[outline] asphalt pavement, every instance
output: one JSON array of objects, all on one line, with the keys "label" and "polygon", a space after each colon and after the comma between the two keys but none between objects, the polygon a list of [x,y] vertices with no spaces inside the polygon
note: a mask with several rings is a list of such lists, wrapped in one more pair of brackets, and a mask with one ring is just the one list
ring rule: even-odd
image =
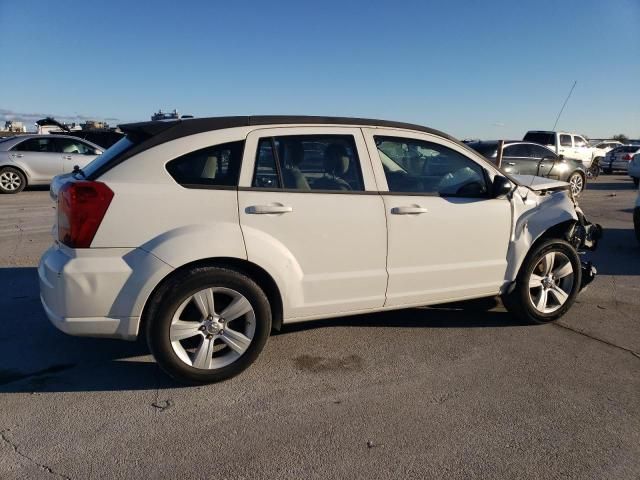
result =
[{"label": "asphalt pavement", "polygon": [[632,210],[636,193],[628,176],[604,176],[590,183],[580,202],[588,218],[605,226],[605,236],[598,251],[588,255],[601,273],[562,320],[552,325],[527,325],[515,320],[497,302],[485,300],[453,305],[333,319],[286,327],[281,334],[272,336],[257,362],[238,378],[210,386],[185,387],[172,383],[160,372],[142,343],[67,337],[49,324],[39,303],[36,266],[38,258],[51,242],[50,231],[54,212],[45,189],[0,198],[0,479],[224,478],[509,478],[565,478],[640,479],[640,248],[633,235]]}]

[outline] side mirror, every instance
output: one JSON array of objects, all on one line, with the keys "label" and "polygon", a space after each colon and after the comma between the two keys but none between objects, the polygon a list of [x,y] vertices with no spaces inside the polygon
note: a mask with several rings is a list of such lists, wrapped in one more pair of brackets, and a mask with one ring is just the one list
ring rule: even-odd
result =
[{"label": "side mirror", "polygon": [[559,160],[563,160],[565,158],[563,154],[559,154],[558,157]]},{"label": "side mirror", "polygon": [[496,175],[493,180],[492,189],[492,197],[498,197],[506,195],[511,192],[513,188],[513,184],[506,178],[500,175]]},{"label": "side mirror", "polygon": [[101,155],[103,152],[102,151],[98,149],[94,149],[94,152],[92,152],[96,155]]}]

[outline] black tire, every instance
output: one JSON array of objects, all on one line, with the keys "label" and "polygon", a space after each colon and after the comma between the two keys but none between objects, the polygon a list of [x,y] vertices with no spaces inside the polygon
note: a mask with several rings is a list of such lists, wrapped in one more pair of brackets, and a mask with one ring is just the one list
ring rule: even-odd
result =
[{"label": "black tire", "polygon": [[0,168],[0,193],[5,194],[13,194],[21,192],[26,187],[27,183],[25,175],[18,169],[11,167]]},{"label": "black tire", "polygon": [[584,174],[579,171],[575,171],[567,178],[567,182],[570,183],[572,190],[573,188],[572,180],[576,179],[580,179],[581,181],[581,186],[578,191],[573,192],[576,197],[582,194],[586,187],[586,178]]},{"label": "black tire", "polygon": [[[188,270],[167,281],[154,295],[148,316],[145,320],[146,336],[149,348],[161,369],[177,381],[187,384],[201,384],[217,382],[236,376],[253,363],[262,350],[270,334],[272,317],[269,301],[263,291],[255,282],[245,275],[230,269],[215,267],[200,267]],[[200,369],[187,364],[175,352],[170,339],[171,322],[176,311],[190,296],[201,290],[211,287],[231,289],[239,293],[249,301],[255,315],[255,331],[247,350],[230,364],[217,369]]]},{"label": "black tire", "polygon": [[640,186],[640,178],[632,177],[633,182],[636,187]]},{"label": "black tire", "polygon": [[[581,263],[577,252],[571,244],[561,239],[548,239],[534,246],[525,259],[518,274],[514,290],[510,293],[503,296],[503,302],[508,311],[523,320],[534,323],[548,323],[556,320],[565,314],[574,302],[576,297],[580,290],[582,278]],[[558,252],[563,254],[569,261],[573,270],[573,282],[566,301],[555,311],[548,313],[540,312],[533,304],[533,300],[530,293],[529,282],[532,273],[544,256],[552,252]]]},{"label": "black tire", "polygon": [[640,207],[636,207],[634,210],[633,219],[634,217],[634,228],[636,237],[638,242],[640,243]]}]

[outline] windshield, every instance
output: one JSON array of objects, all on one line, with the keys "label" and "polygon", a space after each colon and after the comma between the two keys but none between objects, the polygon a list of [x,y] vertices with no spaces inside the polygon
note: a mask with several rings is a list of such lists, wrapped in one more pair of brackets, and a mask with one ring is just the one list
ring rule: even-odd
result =
[{"label": "windshield", "polygon": [[556,145],[555,138],[555,134],[552,132],[527,132],[523,140],[528,142],[537,143],[543,145]]},{"label": "windshield", "polygon": [[84,176],[89,177],[101,167],[127,151],[137,144],[131,140],[128,136],[121,139],[105,151],[105,152],[98,156],[85,167],[83,168]]}]

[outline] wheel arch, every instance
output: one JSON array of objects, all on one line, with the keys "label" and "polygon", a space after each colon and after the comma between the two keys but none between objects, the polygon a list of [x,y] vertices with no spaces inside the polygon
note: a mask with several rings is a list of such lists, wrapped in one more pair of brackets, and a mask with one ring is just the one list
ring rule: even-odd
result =
[{"label": "wheel arch", "polygon": [[171,280],[185,271],[193,268],[204,267],[216,267],[225,268],[245,274],[258,284],[268,298],[272,314],[272,328],[278,332],[281,328],[283,321],[283,302],[280,289],[271,275],[261,267],[247,260],[231,257],[213,257],[193,261],[185,264],[173,270],[162,279],[154,288],[144,304],[138,328],[138,335],[143,332],[148,319],[153,315],[158,304],[157,300],[162,294]]}]

